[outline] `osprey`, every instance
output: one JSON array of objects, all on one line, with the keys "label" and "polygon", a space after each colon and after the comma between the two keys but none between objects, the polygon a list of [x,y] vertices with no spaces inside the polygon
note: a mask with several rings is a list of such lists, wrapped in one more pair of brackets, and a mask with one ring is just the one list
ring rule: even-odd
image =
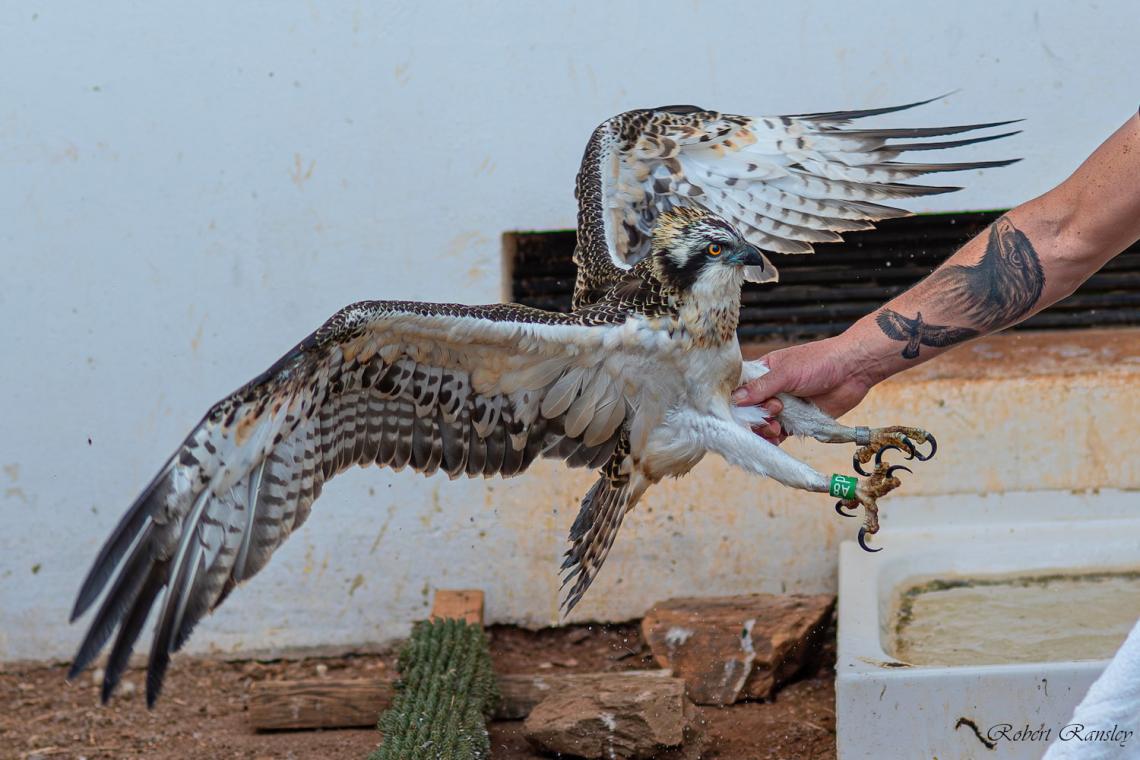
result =
[{"label": "osprey", "polygon": [[[919,174],[1005,165],[1010,162],[908,163],[893,160],[903,152],[958,147],[1006,135],[942,141],[894,142],[1000,126],[1008,122],[929,129],[852,129],[849,121],[918,105],[765,118],[728,115],[684,105],[627,112],[607,120],[591,135],[576,182],[579,211],[575,308],[565,315],[508,303],[480,306],[373,300],[347,306],[257,377],[212,407],[131,506],[100,551],[73,605],[73,622],[103,596],[68,675],[80,674],[117,630],[104,675],[102,697],[109,698],[152,607],[159,604],[147,671],[147,702],[154,705],[172,653],[181,647],[198,621],[265,565],[274,551],[305,519],[326,481],[355,463],[467,477],[515,476],[541,456],[600,470],[572,526],[566,559],[567,611],[582,597],[601,567],[624,517],[651,484],[687,473],[709,451],[746,470],[807,491],[828,492],[830,479],[750,431],[763,418],[734,408],[729,395],[738,384],[764,373],[763,365],[743,363],[735,333],[743,281],[774,281],[778,273],[762,252],[810,253],[813,245],[906,213],[879,202],[958,189],[900,183]],[[877,531],[876,499],[900,484],[881,454],[893,445],[920,459],[933,455],[934,439],[917,427],[853,428],[839,424],[809,403],[786,396],[780,421],[787,430],[824,441],[857,443],[855,466],[864,476],[836,508],[863,506],[867,515],[860,537]],[[930,442],[930,454],[918,454],[914,443]],[[861,470],[875,456],[875,470]]]}]

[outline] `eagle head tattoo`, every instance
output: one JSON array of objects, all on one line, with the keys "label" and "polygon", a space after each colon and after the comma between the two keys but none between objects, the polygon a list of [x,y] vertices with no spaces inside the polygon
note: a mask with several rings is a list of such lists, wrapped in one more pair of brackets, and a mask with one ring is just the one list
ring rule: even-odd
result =
[{"label": "eagle head tattoo", "polygon": [[1028,238],[1006,215],[992,224],[985,250],[979,262],[973,265],[951,265],[937,271],[928,279],[926,285],[935,302],[944,304],[979,328],[932,325],[924,321],[921,312],[911,319],[885,307],[877,316],[875,321],[886,336],[907,343],[900,354],[907,359],[918,358],[920,345],[947,347],[976,337],[982,333],[1006,327],[1025,317],[1038,302],[1044,289],[1045,277],[1038,255]]},{"label": "eagle head tattoo", "polygon": [[977,264],[970,266],[953,265],[942,270],[930,283],[948,288],[945,297],[961,305],[965,315],[972,323],[987,331],[1007,326],[1024,317],[1040,299],[1045,280],[1040,261],[1033,246],[1023,232],[1016,228],[1008,216],[1003,216],[992,225],[984,254]]}]

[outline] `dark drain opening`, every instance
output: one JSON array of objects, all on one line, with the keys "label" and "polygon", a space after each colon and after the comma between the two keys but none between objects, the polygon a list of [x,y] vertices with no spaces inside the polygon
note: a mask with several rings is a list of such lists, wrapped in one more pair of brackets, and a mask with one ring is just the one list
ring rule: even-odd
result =
[{"label": "dark drain opening", "polygon": [[[804,256],[769,254],[781,275],[780,283],[745,286],[738,334],[742,340],[799,340],[833,336],[917,282],[971,238],[981,232],[1004,212],[984,212],[923,215],[883,222],[874,230],[850,233],[842,243],[819,245],[815,254]],[[1071,296],[1015,328],[1043,330],[1140,325],[1140,244],[1135,244],[1108,264]],[[569,311],[575,272],[572,257],[575,240],[574,231],[510,233],[507,237],[510,276],[511,300],[548,310]]]}]

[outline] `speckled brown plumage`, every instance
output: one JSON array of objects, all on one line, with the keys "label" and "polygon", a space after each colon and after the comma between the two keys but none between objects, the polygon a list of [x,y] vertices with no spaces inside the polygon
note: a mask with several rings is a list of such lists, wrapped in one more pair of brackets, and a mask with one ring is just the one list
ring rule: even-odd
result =
[{"label": "speckled brown plumage", "polygon": [[[264,566],[273,552],[305,519],[327,480],[355,463],[468,477],[513,476],[542,456],[603,470],[571,531],[568,608],[581,599],[606,557],[623,517],[650,484],[688,471],[706,451],[691,440],[679,449],[667,431],[650,452],[651,437],[681,410],[701,422],[710,397],[725,395],[742,371],[735,334],[742,278],[775,276],[755,246],[758,239],[776,250],[796,249],[895,212],[869,201],[943,190],[882,183],[880,179],[968,165],[909,165],[885,161],[883,157],[930,146],[885,145],[890,138],[962,132],[972,127],[910,133],[840,129],[860,112],[752,119],[681,106],[623,113],[594,130],[578,176],[579,219],[575,311],[563,315],[512,304],[478,306],[366,300],[341,310],[262,374],[213,406],[136,500],[104,544],[77,596],[72,620],[100,601],[70,673],[79,674],[114,635],[102,685],[105,700],[118,681],[153,606],[159,608],[146,676],[148,704],[157,698],[172,653],[180,648],[200,619]],[[817,155],[829,138],[837,151],[864,157],[860,178],[835,178],[836,167]],[[780,160],[756,164],[741,153],[767,139]]]},{"label": "speckled brown plumage", "polygon": [[578,201],[578,238],[574,258],[578,271],[573,302],[576,308],[601,297],[625,269],[648,254],[653,229],[661,213],[676,206],[695,206],[717,214],[737,226],[748,240],[764,250],[785,253],[811,253],[815,243],[838,241],[842,232],[871,228],[872,222],[910,213],[880,202],[952,191],[957,187],[914,185],[901,181],[930,173],[1002,166],[1011,161],[940,163],[899,162],[894,159],[906,152],[954,148],[1007,136],[1011,133],[947,141],[922,141],[929,138],[1000,126],[1011,122],[914,129],[851,129],[853,120],[905,110],[931,101],[897,107],[768,117],[738,116],[686,105],[629,111],[610,118],[596,128],[587,145],[576,180],[575,195]]},{"label": "speckled brown plumage", "polygon": [[170,655],[182,645],[199,619],[223,600],[235,585],[255,575],[289,534],[304,522],[327,481],[351,465],[377,465],[459,477],[514,476],[540,456],[561,459],[571,466],[597,467],[630,454],[617,449],[639,404],[634,380],[607,359],[617,351],[650,351],[608,338],[633,318],[652,334],[699,336],[699,325],[681,325],[685,293],[658,280],[659,270],[648,260],[627,272],[596,302],[566,315],[513,304],[472,305],[370,300],[345,307],[256,378],[213,406],[129,511],[105,545],[82,587],[73,615],[81,615],[114,578],[76,657],[74,674],[90,662],[118,627],[118,635],[105,675],[106,694],[117,681],[147,613],[164,588],[148,675],[148,699],[156,699]]}]

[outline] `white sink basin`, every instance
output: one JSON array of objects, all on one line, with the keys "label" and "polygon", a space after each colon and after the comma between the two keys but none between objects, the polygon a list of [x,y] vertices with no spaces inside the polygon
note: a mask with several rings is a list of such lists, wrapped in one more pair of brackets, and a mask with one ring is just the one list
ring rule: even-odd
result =
[{"label": "white sink basin", "polygon": [[[1117,519],[1043,523],[987,524],[975,528],[885,529],[875,543],[885,551],[870,555],[849,541],[840,548],[837,688],[838,758],[934,758],[952,760],[985,757],[1038,759],[1068,722],[1074,708],[1108,661],[1082,659],[1074,653],[1055,661],[962,665],[912,665],[889,655],[898,622],[897,602],[900,591],[932,578],[945,580],[1011,575],[1026,576],[1133,571],[1140,567],[1140,519]],[[1064,620],[1065,592],[1080,593],[1080,584],[1046,586],[1056,596],[1057,616],[1044,622]],[[995,607],[991,615],[981,614],[984,625],[1002,626],[1012,610]],[[1133,734],[1125,743],[1140,753],[1140,737]]]}]

